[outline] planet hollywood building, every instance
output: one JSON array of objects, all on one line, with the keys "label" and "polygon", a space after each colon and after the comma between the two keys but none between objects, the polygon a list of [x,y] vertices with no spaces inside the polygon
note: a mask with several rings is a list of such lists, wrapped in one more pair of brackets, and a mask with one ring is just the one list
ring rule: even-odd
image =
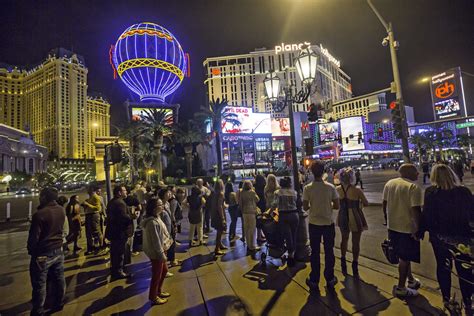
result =
[{"label": "planet hollywood building", "polygon": [[[268,115],[269,123],[266,130],[260,129],[265,133],[246,132],[230,134],[223,130],[223,163],[224,169],[232,169],[236,174],[251,172],[262,169],[268,169],[272,164],[275,168],[288,166],[290,156],[290,149],[288,112],[274,113],[270,103],[266,101],[263,81],[270,70],[277,72],[286,81],[285,69],[289,67],[289,81],[300,90],[301,84],[293,63],[303,45],[309,45],[318,57],[318,70],[311,94],[307,101],[301,104],[294,104],[295,120],[296,126],[304,126],[306,114],[311,103],[329,105],[352,97],[351,79],[340,67],[340,61],[336,58],[322,45],[312,45],[308,42],[294,44],[280,43],[272,49],[261,48],[246,54],[207,58],[203,63],[206,74],[205,83],[209,100],[226,99],[231,107],[249,107],[253,114],[264,113]],[[304,132],[297,128],[297,147],[301,147]]]}]

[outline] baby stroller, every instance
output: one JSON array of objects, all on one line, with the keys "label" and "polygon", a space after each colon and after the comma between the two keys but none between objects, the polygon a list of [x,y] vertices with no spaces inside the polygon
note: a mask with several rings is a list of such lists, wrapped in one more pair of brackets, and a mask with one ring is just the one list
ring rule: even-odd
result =
[{"label": "baby stroller", "polygon": [[279,259],[283,261],[285,260],[284,254],[286,251],[284,240],[281,235],[278,229],[278,210],[274,210],[272,211],[268,211],[257,215],[257,228],[262,229],[267,241],[266,242],[266,250],[261,252],[260,262],[262,267],[266,267],[266,261],[268,256]]}]

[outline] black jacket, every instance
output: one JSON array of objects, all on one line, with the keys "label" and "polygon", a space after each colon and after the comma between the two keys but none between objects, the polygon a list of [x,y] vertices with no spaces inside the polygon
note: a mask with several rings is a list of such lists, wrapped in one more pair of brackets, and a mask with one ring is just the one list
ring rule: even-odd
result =
[{"label": "black jacket", "polygon": [[63,228],[65,220],[65,212],[62,206],[59,205],[54,201],[44,206],[40,206],[37,211],[32,217],[27,244],[28,253],[32,256],[41,256],[53,250],[59,249],[62,247],[63,239]]},{"label": "black jacket", "polygon": [[131,236],[133,232],[133,224],[132,219],[128,211],[127,206],[123,199],[114,197],[113,199],[109,201],[106,212],[107,214],[107,221],[106,238],[110,240],[116,240],[125,239]]}]

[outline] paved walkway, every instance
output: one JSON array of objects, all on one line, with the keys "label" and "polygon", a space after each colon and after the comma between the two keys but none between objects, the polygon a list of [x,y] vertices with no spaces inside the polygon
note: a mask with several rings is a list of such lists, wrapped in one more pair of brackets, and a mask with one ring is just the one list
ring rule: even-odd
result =
[{"label": "paved walkway", "polygon": [[[211,253],[214,247],[210,245],[188,249],[184,244],[178,248],[178,258],[184,261],[182,266],[169,269],[176,275],[165,280],[164,289],[172,294],[168,304],[151,307],[147,299],[150,274],[150,264],[144,254],[134,257],[129,269],[134,275],[130,280],[109,281],[109,262],[105,256],[85,257],[82,252],[78,257],[67,257],[65,268],[67,287],[67,303],[61,315],[144,315],[231,315],[232,306],[245,306],[251,315],[346,315],[350,314],[373,315],[440,315],[441,298],[435,289],[437,285],[431,280],[421,278],[426,287],[421,288],[419,297],[403,301],[393,297],[391,293],[392,287],[396,282],[396,267],[365,258],[360,259],[360,280],[343,276],[339,268],[339,259],[336,263],[336,275],[340,281],[337,285],[334,293],[327,292],[322,280],[320,284],[321,296],[312,296],[304,281],[310,270],[308,263],[300,263],[290,269],[279,260],[272,260],[264,269],[258,261],[246,255],[244,245],[239,241],[226,255],[216,260]],[[0,298],[0,315],[16,315],[27,314],[30,308],[29,300],[31,291],[28,272],[29,259],[25,248],[28,223],[3,224],[0,236]],[[185,240],[185,235],[179,235],[178,240]],[[214,244],[211,233],[210,244]]]}]

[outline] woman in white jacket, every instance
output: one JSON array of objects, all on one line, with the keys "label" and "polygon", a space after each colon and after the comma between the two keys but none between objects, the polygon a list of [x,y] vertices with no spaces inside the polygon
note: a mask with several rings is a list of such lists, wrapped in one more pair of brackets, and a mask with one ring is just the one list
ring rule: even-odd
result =
[{"label": "woman in white jacket", "polygon": [[159,198],[151,198],[146,205],[146,214],[141,224],[143,231],[143,248],[144,252],[150,259],[152,266],[152,276],[150,284],[149,297],[152,305],[163,304],[167,302],[167,298],[171,295],[169,293],[162,291],[162,285],[168,270],[166,262],[167,262],[166,252],[170,247],[173,241],[165,225],[159,215],[164,209],[164,204]]}]

